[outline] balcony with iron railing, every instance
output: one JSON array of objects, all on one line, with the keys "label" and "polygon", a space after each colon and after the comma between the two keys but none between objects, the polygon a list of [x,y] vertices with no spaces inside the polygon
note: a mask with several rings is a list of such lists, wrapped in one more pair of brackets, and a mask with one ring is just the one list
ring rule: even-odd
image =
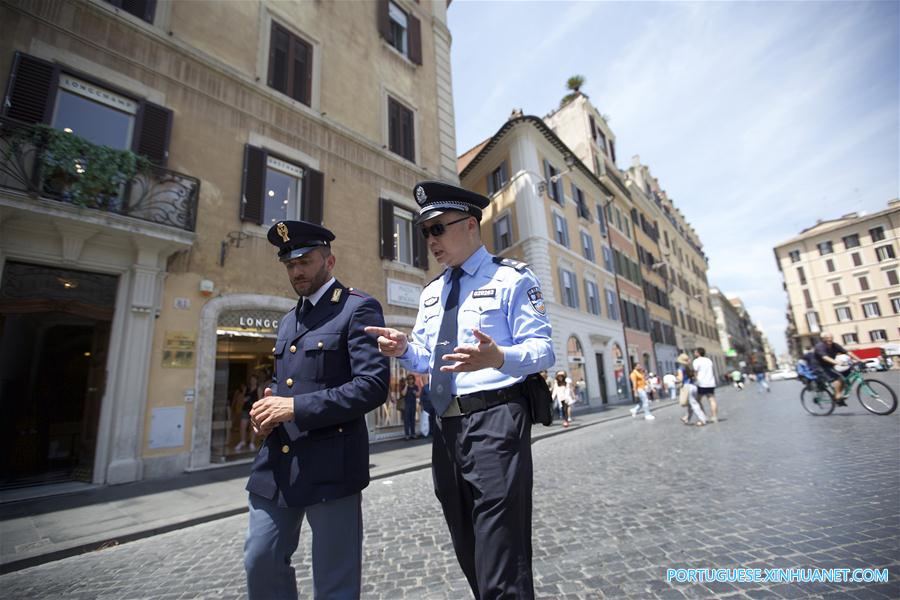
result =
[{"label": "balcony with iron railing", "polygon": [[99,211],[103,211],[191,232],[195,232],[200,183],[199,179],[152,164],[145,158],[132,152],[95,145],[73,134],[44,125],[31,125],[6,117],[0,117],[0,193],[10,193],[32,199],[46,199]]}]

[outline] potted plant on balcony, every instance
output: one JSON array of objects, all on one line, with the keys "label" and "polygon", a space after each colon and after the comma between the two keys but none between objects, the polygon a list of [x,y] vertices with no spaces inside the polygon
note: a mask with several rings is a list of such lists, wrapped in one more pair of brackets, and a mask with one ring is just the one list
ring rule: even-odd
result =
[{"label": "potted plant on balcony", "polygon": [[79,136],[44,125],[36,125],[35,133],[40,149],[39,158],[43,167],[42,178],[44,191],[76,205],[120,212],[123,187],[139,173],[146,173],[151,165],[146,158],[128,150],[120,150],[94,144]]}]

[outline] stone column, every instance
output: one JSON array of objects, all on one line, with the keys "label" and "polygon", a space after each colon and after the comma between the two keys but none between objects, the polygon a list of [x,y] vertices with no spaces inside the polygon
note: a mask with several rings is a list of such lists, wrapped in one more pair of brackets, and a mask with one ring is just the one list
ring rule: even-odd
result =
[{"label": "stone column", "polygon": [[114,393],[106,396],[113,402],[110,451],[106,475],[107,484],[116,484],[139,480],[142,476],[141,451],[143,440],[147,387],[156,312],[159,308],[161,278],[160,255],[163,248],[153,243],[142,240],[136,251],[135,263],[129,271],[128,297],[118,300],[126,303],[124,318],[121,350],[118,359]]}]

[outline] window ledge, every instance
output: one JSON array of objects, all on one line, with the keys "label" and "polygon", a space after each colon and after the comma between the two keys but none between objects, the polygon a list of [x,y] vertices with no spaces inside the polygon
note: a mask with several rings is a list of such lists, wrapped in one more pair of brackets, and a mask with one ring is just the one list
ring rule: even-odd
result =
[{"label": "window ledge", "polygon": [[382,266],[383,270],[396,272],[423,277],[427,276],[427,272],[423,269],[394,260],[386,259],[382,259]]},{"label": "window ledge", "polygon": [[407,55],[403,53],[398,50],[386,40],[382,37],[380,37],[383,47],[385,47],[398,59],[408,67],[412,70],[415,71],[419,66],[410,59]]}]

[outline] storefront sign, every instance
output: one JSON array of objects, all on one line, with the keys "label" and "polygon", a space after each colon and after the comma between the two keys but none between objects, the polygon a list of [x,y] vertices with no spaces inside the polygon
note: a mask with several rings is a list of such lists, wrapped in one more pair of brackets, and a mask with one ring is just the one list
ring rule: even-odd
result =
[{"label": "storefront sign", "polygon": [[423,288],[419,285],[392,279],[387,279],[388,289],[388,303],[394,305],[412,308],[418,308],[419,298]]},{"label": "storefront sign", "polygon": [[60,88],[80,95],[90,99],[133,115],[137,113],[137,103],[129,99],[66,74],[61,74],[59,80]]},{"label": "storefront sign", "polygon": [[161,366],[165,368],[194,368],[195,364],[195,332],[187,331],[167,331],[164,342]]},{"label": "storefront sign", "polygon": [[226,333],[243,334],[254,336],[270,336],[274,337],[277,333],[279,322],[284,313],[270,311],[256,310],[252,310],[223,312],[220,316],[217,329],[220,334]]}]

